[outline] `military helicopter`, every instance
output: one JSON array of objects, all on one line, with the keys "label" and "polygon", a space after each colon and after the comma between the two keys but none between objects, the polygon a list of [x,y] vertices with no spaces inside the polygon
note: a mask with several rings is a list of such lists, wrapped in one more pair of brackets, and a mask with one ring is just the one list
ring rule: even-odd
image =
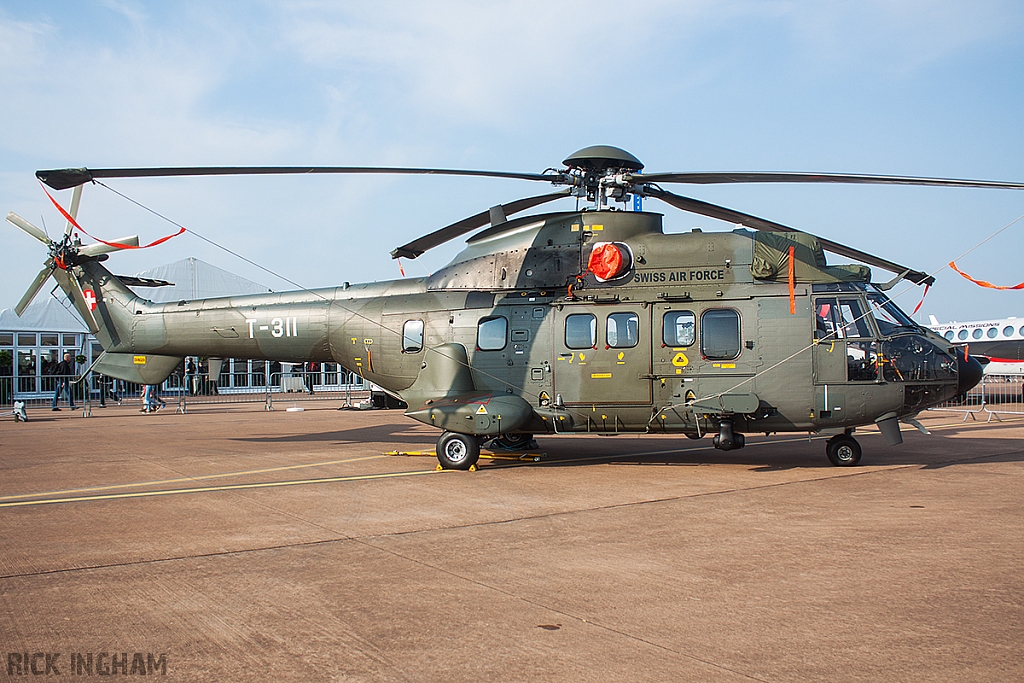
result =
[{"label": "military helicopter", "polygon": [[[407,416],[440,429],[436,457],[444,468],[470,469],[487,439],[511,449],[524,447],[537,434],[679,433],[695,439],[712,434],[714,446],[725,451],[744,447],[744,432],[832,432],[825,451],[834,466],[856,466],[863,451],[852,435],[857,427],[876,424],[890,446],[902,442],[899,421],[912,423],[921,410],[966,392],[982,378],[981,365],[940,336],[915,323],[884,294],[899,281],[933,284],[928,274],[791,227],[664,190],[661,184],[772,183],[862,183],[1024,189],[1023,183],[870,175],[776,172],[646,173],[636,156],[613,146],[592,146],[566,157],[562,168],[536,173],[450,169],[359,167],[232,167],[73,169],[38,171],[38,178],[54,189],[74,188],[64,239],[58,242],[12,212],[8,220],[47,246],[50,258],[16,308],[19,315],[52,275],[105,349],[94,368],[108,376],[149,384],[164,381],[185,355],[336,362],[408,403]],[[411,259],[440,244],[478,229],[451,263],[429,276],[328,288],[158,304],[140,297],[101,263],[136,236],[87,246],[70,239],[83,183],[106,178],[287,173],[426,174],[511,178],[548,183],[561,189],[496,206],[398,247],[391,256]],[[737,224],[731,232],[664,234],[661,213],[626,209],[631,197],[652,197],[685,211]],[[565,196],[576,198],[578,210],[509,217]],[[895,274],[889,281],[872,285],[869,265]],[[829,265],[825,250],[866,265]]]}]

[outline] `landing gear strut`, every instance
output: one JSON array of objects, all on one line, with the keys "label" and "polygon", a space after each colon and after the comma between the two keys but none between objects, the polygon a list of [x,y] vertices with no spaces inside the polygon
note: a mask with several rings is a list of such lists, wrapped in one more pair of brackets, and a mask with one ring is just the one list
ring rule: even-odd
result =
[{"label": "landing gear strut", "polygon": [[841,467],[849,467],[856,466],[860,461],[862,454],[862,449],[858,442],[849,434],[841,434],[833,437],[827,442],[826,449],[827,456],[829,460],[833,465]]},{"label": "landing gear strut", "polygon": [[449,432],[443,432],[437,443],[437,457],[440,464],[444,469],[468,470],[478,461],[480,452],[480,440],[478,436]]}]

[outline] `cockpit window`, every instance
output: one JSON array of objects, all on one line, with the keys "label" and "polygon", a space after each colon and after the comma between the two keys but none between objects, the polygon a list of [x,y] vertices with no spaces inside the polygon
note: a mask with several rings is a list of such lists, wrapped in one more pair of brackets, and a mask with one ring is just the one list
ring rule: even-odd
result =
[{"label": "cockpit window", "polygon": [[871,310],[879,329],[880,333],[884,336],[897,332],[899,328],[909,328],[914,330],[919,329],[917,325],[880,291],[868,289],[867,295]]}]

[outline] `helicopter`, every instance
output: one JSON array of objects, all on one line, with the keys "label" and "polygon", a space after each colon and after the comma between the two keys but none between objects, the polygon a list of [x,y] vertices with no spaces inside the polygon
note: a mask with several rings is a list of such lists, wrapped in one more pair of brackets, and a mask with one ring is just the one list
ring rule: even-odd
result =
[{"label": "helicopter", "polygon": [[[1023,183],[899,176],[782,172],[643,172],[644,163],[623,149],[602,145],[583,148],[542,173],[403,167],[273,167],[75,168],[37,171],[37,177],[54,190],[74,189],[69,211],[54,203],[69,222],[59,242],[12,212],[7,220],[47,246],[49,259],[16,308],[19,315],[52,275],[105,350],[93,367],[104,375],[149,385],[163,381],[187,355],[338,363],[408,404],[407,416],[440,430],[436,454],[441,468],[473,469],[486,442],[512,450],[525,448],[537,434],[677,433],[696,439],[711,435],[716,449],[742,449],[748,433],[804,432],[831,434],[825,454],[835,466],[857,466],[863,451],[853,434],[857,428],[875,424],[890,446],[902,443],[900,421],[925,429],[914,419],[922,410],[966,392],[983,376],[979,361],[906,315],[884,293],[903,279],[919,286],[935,283],[931,275],[792,227],[665,190],[662,184],[779,183],[850,183],[1024,189]],[[548,183],[559,189],[495,206],[395,248],[391,257],[412,259],[449,240],[474,232],[451,262],[429,276],[325,288],[157,304],[143,298],[103,265],[110,253],[139,243],[136,236],[86,246],[70,238],[84,183],[105,178],[289,174],[413,174],[496,177]],[[665,234],[662,214],[627,205],[638,198],[655,198],[675,208],[736,224],[733,231]],[[576,198],[577,210],[511,216],[561,198]],[[894,274],[890,280],[872,283],[871,266]],[[861,264],[829,265],[825,251]]]}]

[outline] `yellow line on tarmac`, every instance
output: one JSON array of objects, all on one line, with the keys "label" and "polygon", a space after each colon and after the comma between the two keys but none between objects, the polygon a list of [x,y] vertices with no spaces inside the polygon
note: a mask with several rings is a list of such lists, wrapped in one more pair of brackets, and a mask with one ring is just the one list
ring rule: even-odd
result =
[{"label": "yellow line on tarmac", "polygon": [[[166,495],[250,489],[395,478],[458,471],[454,470],[423,470],[365,475],[356,475],[310,479],[200,487],[82,496],[67,496],[67,494],[164,484],[282,471],[344,463],[387,457],[387,455],[372,455],[345,459],[207,475],[134,483],[65,490],[43,493],[22,494],[0,497],[0,508],[42,505],[47,504],[162,496]],[[627,454],[582,457],[536,464],[560,464],[633,457],[708,450],[714,450],[713,446],[697,446],[689,448],[678,448]],[[802,436],[783,439],[752,442],[747,445],[765,445],[803,441],[809,437]],[[970,426],[968,422],[930,426],[929,430],[934,430]],[[503,466],[511,467],[535,464],[527,460]],[[65,496],[58,498],[34,498],[58,494]],[[809,438],[815,440],[826,438],[820,434]],[[16,500],[33,497],[33,500]],[[989,426],[985,423],[976,426]]]},{"label": "yellow line on tarmac", "polygon": [[0,496],[0,501],[4,501],[58,495],[63,495],[129,488],[180,483],[190,481],[197,481],[282,471],[355,462],[365,460],[381,458],[381,455],[372,455],[352,458],[284,466],[214,474],[190,476],[169,479],[130,483],[108,485],[52,491]]},{"label": "yellow line on tarmac", "polygon": [[0,503],[0,508],[30,506],[57,503],[64,503],[131,498],[151,497],[167,495],[280,487],[313,484],[357,481],[404,477],[451,472],[455,470],[432,470],[423,470],[365,475],[356,475],[324,478],[215,486],[108,494],[8,502]]}]

